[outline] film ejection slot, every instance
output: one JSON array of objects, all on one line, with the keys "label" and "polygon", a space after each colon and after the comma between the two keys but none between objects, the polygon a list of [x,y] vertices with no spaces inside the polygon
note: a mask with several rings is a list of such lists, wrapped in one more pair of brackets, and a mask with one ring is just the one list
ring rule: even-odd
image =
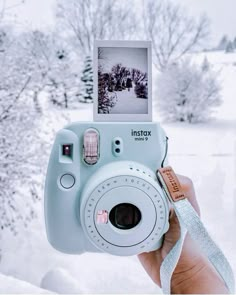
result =
[{"label": "film ejection slot", "polygon": [[83,158],[86,164],[87,163],[89,165],[93,165],[97,163],[99,159],[100,155],[99,154],[99,143],[100,145],[99,139],[99,135],[98,131],[92,128],[88,128],[84,133],[83,142]]}]

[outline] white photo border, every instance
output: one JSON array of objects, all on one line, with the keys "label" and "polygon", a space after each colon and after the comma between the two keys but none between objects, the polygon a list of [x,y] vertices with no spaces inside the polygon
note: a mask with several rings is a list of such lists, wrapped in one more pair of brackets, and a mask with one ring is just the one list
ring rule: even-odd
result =
[{"label": "white photo border", "polygon": [[[94,77],[94,97],[93,116],[93,120],[96,122],[147,122],[152,121],[152,64],[151,41],[121,41],[95,40],[94,43],[93,69]],[[98,113],[98,47],[106,47],[137,48],[147,48],[148,84],[148,114],[102,114]]]}]

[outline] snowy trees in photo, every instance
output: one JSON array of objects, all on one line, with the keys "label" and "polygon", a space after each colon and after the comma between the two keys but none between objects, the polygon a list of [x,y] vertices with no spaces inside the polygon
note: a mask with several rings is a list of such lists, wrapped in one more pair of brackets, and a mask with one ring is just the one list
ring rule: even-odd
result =
[{"label": "snowy trees in photo", "polygon": [[111,80],[110,81],[108,77],[108,83],[109,83],[108,87],[109,89],[113,88],[113,82],[115,86],[114,89],[116,91],[121,91],[127,88],[127,72],[128,70],[120,63],[118,63],[113,66],[111,70],[111,73],[108,73],[109,77],[111,76],[115,79]]},{"label": "snowy trees in photo", "polygon": [[[116,63],[111,67],[110,71],[104,71],[104,64],[105,57],[99,58],[98,75],[98,107],[100,113],[112,113],[115,109],[115,112],[119,113],[125,113],[125,111],[132,113],[140,113],[145,112],[144,109],[146,109],[146,102],[140,102],[139,98],[140,99],[148,99],[148,81],[147,74],[136,68],[127,67],[121,63]],[[129,105],[129,109],[127,108],[127,104]]]},{"label": "snowy trees in photo", "polygon": [[209,22],[207,17],[203,16],[198,19],[192,17],[180,6],[172,1],[163,1],[150,0],[146,1],[143,1],[143,11],[144,13],[143,18],[146,37],[151,40],[152,44],[154,60],[153,61],[158,70],[163,70],[171,63],[178,61],[183,56],[187,53],[199,47],[209,34]]},{"label": "snowy trees in photo", "polygon": [[84,71],[83,69],[81,80],[83,83],[83,85],[81,85],[81,92],[79,95],[79,100],[82,102],[88,103],[93,102],[93,69],[92,58],[89,56],[87,56],[85,60],[84,67]]},{"label": "snowy trees in photo", "polygon": [[170,121],[176,121],[193,123],[205,121],[210,118],[210,116],[215,107],[219,106],[221,103],[221,99],[220,92],[221,88],[218,80],[217,75],[209,65],[207,65],[206,59],[201,66],[195,64],[188,60],[187,58],[169,66],[164,72],[160,73],[158,81],[158,98],[160,110],[165,120]]},{"label": "snowy trees in photo", "polygon": [[103,113],[108,114],[110,111],[111,106],[111,102],[109,98],[109,96],[106,77],[105,76],[102,72],[102,69],[100,65],[98,68],[98,113]]},{"label": "snowy trees in photo", "polygon": [[142,82],[138,82],[135,86],[134,91],[137,97],[138,98],[142,98],[147,99],[148,97],[148,86],[146,82],[140,81]]},{"label": "snowy trees in photo", "polygon": [[148,98],[148,82],[147,73],[142,73],[140,70],[136,69],[132,69],[131,71],[131,75],[134,82],[135,86],[134,90],[137,97],[140,98]]}]

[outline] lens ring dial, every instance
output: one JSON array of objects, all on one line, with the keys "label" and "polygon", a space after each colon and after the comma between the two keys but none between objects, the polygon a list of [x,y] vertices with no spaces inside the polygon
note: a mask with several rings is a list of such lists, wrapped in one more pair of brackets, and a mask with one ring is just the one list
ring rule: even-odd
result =
[{"label": "lens ring dial", "polygon": [[[116,255],[132,255],[147,251],[155,248],[155,246],[160,244],[160,240],[162,236],[166,231],[168,227],[168,214],[169,210],[167,201],[163,195],[162,191],[157,182],[150,177],[146,176],[141,178],[135,175],[117,175],[102,182],[92,191],[87,200],[84,210],[84,226],[90,241],[101,250]],[[98,226],[96,223],[96,213],[102,209],[109,212],[118,202],[113,195],[112,191],[118,190],[121,188],[131,192],[134,190],[140,191],[140,197],[135,200],[134,197],[128,202],[138,207],[142,214],[142,218],[146,214],[145,220],[143,220],[143,224],[137,225],[134,229],[128,230],[126,236],[121,234],[120,230],[115,229],[111,230],[113,226],[110,224]],[[133,236],[137,236],[132,244],[132,238],[130,244],[126,243],[129,241],[128,233],[132,237],[132,230],[137,231]],[[110,203],[107,208],[99,206],[103,199],[108,198],[104,204]],[[133,193],[124,196],[124,201],[121,196],[120,202],[129,200],[129,196]],[[120,237],[121,242],[119,244],[113,241],[117,241],[117,237]],[[145,197],[145,202],[138,200]],[[141,234],[146,230],[146,236]],[[141,211],[145,209],[145,214]],[[122,245],[122,241],[126,239],[126,240]],[[148,216],[148,207],[150,211]]]}]

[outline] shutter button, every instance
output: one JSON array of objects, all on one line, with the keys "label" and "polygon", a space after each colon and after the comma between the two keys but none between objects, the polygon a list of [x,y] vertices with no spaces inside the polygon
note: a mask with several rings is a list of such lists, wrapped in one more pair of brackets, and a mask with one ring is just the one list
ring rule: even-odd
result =
[{"label": "shutter button", "polygon": [[68,189],[72,187],[73,187],[73,186],[75,183],[75,178],[70,174],[65,174],[61,176],[60,181],[61,184],[63,188]]}]

